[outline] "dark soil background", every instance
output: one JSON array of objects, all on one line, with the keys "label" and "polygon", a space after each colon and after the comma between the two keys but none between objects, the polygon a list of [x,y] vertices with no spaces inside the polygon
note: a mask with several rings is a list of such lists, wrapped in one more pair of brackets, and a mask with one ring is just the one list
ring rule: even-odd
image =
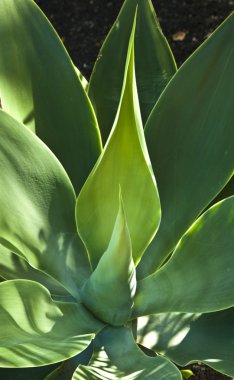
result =
[{"label": "dark soil background", "polygon": [[[35,0],[50,20],[62,39],[75,64],[88,79],[102,43],[105,37],[116,17],[123,3],[123,0]],[[234,9],[234,0],[152,0],[154,5],[162,28],[168,40],[174,54],[179,67],[185,60],[209,35]],[[193,380],[224,380],[231,379],[218,373],[200,363],[189,366],[195,375],[189,379]]]}]

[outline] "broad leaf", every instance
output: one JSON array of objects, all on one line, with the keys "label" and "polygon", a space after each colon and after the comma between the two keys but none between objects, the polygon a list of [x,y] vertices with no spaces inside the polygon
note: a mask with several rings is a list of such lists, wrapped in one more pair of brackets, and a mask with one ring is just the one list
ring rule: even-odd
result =
[{"label": "broad leaf", "polygon": [[187,312],[196,313],[216,311],[230,307],[234,305],[234,295],[233,291],[234,285],[234,257],[233,253],[234,237],[234,195],[212,207],[197,220],[183,237],[177,246],[173,255],[162,268],[152,275],[138,282],[137,293],[134,303],[135,307],[134,317],[149,314],[167,312]]},{"label": "broad leaf", "polygon": [[53,28],[33,0],[20,1],[16,0],[0,0],[0,7],[1,20],[0,29],[0,94],[3,108],[15,118],[29,127],[45,142],[60,160],[70,176],[76,191],[80,189],[91,170],[100,153],[100,139],[96,119],[90,102],[77,75],[76,71],[67,53]]},{"label": "broad leaf", "polygon": [[7,281],[0,284],[0,297],[1,301],[0,314],[1,335],[0,336],[0,367],[27,367],[44,365],[56,362],[72,357],[85,349],[90,343],[94,334],[103,327],[102,323],[93,318],[81,304],[75,303],[53,302],[47,289],[35,282],[24,280],[15,280],[13,281]]},{"label": "broad leaf", "polygon": [[18,279],[26,279],[33,280],[42,284],[49,290],[51,294],[56,295],[60,295],[69,296],[69,293],[65,289],[59,282],[55,281],[55,279],[49,276],[45,273],[34,268],[25,260],[21,257],[13,253],[0,245],[0,274],[5,280]]},{"label": "broad leaf", "polygon": [[233,71],[234,63],[234,54],[233,41],[231,37],[234,33],[234,14],[232,14],[203,45],[199,48],[177,72],[156,105],[146,125],[146,140],[153,167],[157,180],[162,208],[162,221],[157,235],[140,264],[138,277],[141,278],[154,272],[171,252],[181,237],[201,212],[222,189],[234,173],[234,115],[233,111],[234,81]]},{"label": "broad leaf", "polygon": [[94,380],[98,379],[107,380],[116,380],[120,379],[127,380],[152,380],[156,379],[165,380],[182,380],[182,376],[177,368],[165,358],[159,356],[157,357],[150,357],[145,355],[137,346],[129,329],[124,327],[116,328],[109,327],[103,331],[102,336],[103,344],[109,358],[103,358],[101,357],[89,367],[79,367],[75,373],[72,380]]},{"label": "broad leaf", "polygon": [[141,333],[140,342],[148,341],[152,343],[151,347],[166,356],[179,365],[184,366],[192,361],[201,361],[220,372],[233,377],[234,375],[233,345],[234,337],[234,307],[226,310],[213,313],[203,314],[184,314],[176,313],[152,315]]},{"label": "broad leaf", "polygon": [[77,287],[81,285],[89,274],[90,269],[87,256],[77,234],[76,229],[74,212],[75,208],[75,196],[73,188],[65,171],[52,153],[34,134],[3,111],[0,111],[0,205],[1,212],[0,225],[0,243],[28,261],[30,265],[47,273],[62,284],[77,298]]},{"label": "broad leaf", "polygon": [[[95,316],[111,325],[124,325],[128,320],[130,315],[136,288],[136,281],[135,268],[132,256],[131,242],[128,229],[122,200],[120,194],[120,200],[119,209],[111,239],[107,249],[104,253],[94,271],[83,287],[81,296],[84,304]],[[109,291],[111,288],[115,292]]]},{"label": "broad leaf", "polygon": [[52,364],[52,365],[36,367],[28,368],[0,368],[0,378],[6,380],[44,380],[48,373],[49,373],[58,365],[56,364]]},{"label": "broad leaf", "polygon": [[76,215],[78,231],[88,250],[92,264],[96,266],[99,260],[109,243],[118,210],[118,199],[119,185],[121,188],[126,213],[126,217],[132,243],[132,253],[134,262],[138,263],[145,249],[154,236],[160,221],[160,205],[156,185],[146,147],[140,113],[134,71],[134,53],[133,48],[134,28],[133,28],[128,51],[123,89],[120,104],[110,137],[96,165],[88,178],[77,199]]},{"label": "broad leaf", "polygon": [[154,11],[153,6],[150,0],[138,1],[140,0],[125,0],[124,4],[115,22],[102,47],[92,73],[88,92],[97,115],[103,139],[103,141],[106,141],[111,130],[113,124],[120,100],[125,67],[125,58],[127,54],[129,39],[136,9],[138,7],[135,40],[136,64],[136,76],[141,112],[144,124],[150,112],[159,96],[170,78],[174,75],[176,68],[172,54],[165,38],[162,32]]}]

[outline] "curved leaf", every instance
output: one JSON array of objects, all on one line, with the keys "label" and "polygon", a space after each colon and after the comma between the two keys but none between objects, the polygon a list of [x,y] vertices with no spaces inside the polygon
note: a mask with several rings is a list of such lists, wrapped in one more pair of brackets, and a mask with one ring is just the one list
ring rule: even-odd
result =
[{"label": "curved leaf", "polygon": [[155,179],[153,175],[144,138],[143,128],[141,122],[134,70],[134,54],[133,49],[134,27],[133,29],[129,46],[122,94],[118,112],[110,137],[96,165],[88,178],[77,199],[76,215],[78,231],[89,252],[91,262],[95,267],[109,243],[118,209],[118,199],[119,185],[121,189],[126,213],[126,217],[132,243],[132,253],[135,264],[139,261],[143,253],[156,231],[160,221],[160,206]]},{"label": "curved leaf", "polygon": [[136,6],[138,9],[135,40],[136,66],[136,76],[141,112],[144,125],[147,118],[155,103],[168,81],[174,74],[176,70],[176,66],[172,54],[165,38],[162,32],[154,11],[153,6],[150,0],[138,1],[140,0],[125,0],[124,4],[120,12],[101,49],[92,74],[88,92],[97,115],[103,139],[103,141],[106,141],[111,130],[119,104],[121,93],[125,67],[125,58],[127,54],[129,39],[131,32]]},{"label": "curved leaf", "polygon": [[39,137],[46,143],[62,163],[69,175],[76,190],[80,189],[89,174],[101,151],[101,144],[96,119],[90,102],[81,84],[71,60],[50,23],[32,0],[1,0],[0,5],[1,22],[0,29],[0,91],[3,108],[15,118],[36,132]]},{"label": "curved leaf", "polygon": [[142,336],[141,341],[148,337],[155,337],[153,348],[165,355],[180,366],[184,366],[193,361],[201,361],[218,371],[232,377],[234,376],[233,344],[234,340],[234,307],[226,310],[213,313],[203,314],[189,314],[175,313],[152,315],[145,328],[142,332]]},{"label": "curved leaf", "polygon": [[[90,277],[84,285],[82,289],[81,298],[84,304],[95,316],[111,325],[124,325],[128,320],[130,315],[136,288],[136,281],[135,268],[132,256],[131,242],[126,220],[122,199],[120,193],[120,200],[119,209],[111,239],[107,249],[101,258],[96,268]],[[114,294],[108,290],[114,288]]]},{"label": "curved leaf", "polygon": [[119,379],[128,380],[153,380],[157,379],[164,380],[182,380],[182,376],[177,368],[165,358],[159,356],[157,357],[150,357],[145,355],[137,346],[129,329],[124,327],[117,328],[107,327],[101,334],[103,344],[109,358],[103,361],[102,357],[90,367],[86,367],[80,366],[75,373],[72,380],[95,380],[99,379],[106,380],[115,380]]},{"label": "curved leaf", "polygon": [[1,301],[0,314],[1,335],[0,336],[0,367],[27,367],[44,365],[56,362],[72,357],[85,349],[90,343],[94,334],[103,327],[103,324],[92,317],[81,304],[75,303],[53,302],[47,289],[35,282],[24,280],[15,280],[13,281],[7,281],[0,284],[0,297]]},{"label": "curved leaf", "polygon": [[166,257],[170,254],[181,237],[201,212],[222,189],[234,173],[234,115],[233,111],[234,81],[233,71],[234,61],[234,51],[233,42],[231,37],[234,33],[234,14],[232,14],[203,45],[199,48],[177,72],[157,103],[146,125],[146,139],[152,164],[157,180],[162,208],[163,217],[158,233],[139,266],[138,278],[142,278],[154,272],[164,261]]},{"label": "curved leaf", "polygon": [[55,157],[49,150],[34,134],[3,111],[0,111],[0,205],[1,212],[0,225],[0,243],[28,261],[30,265],[46,273],[61,283],[77,298],[77,287],[83,284],[90,271],[87,255],[77,234],[74,215],[75,205],[75,196],[73,188],[65,171]]},{"label": "curved leaf", "polygon": [[49,290],[52,295],[58,295],[69,296],[69,294],[64,287],[62,287],[60,283],[54,280],[54,278],[50,277],[45,273],[34,268],[25,260],[21,257],[13,253],[0,245],[0,275],[6,280],[20,279],[24,279],[33,280],[43,285]]},{"label": "curved leaf", "polygon": [[233,292],[234,282],[234,257],[233,253],[234,237],[234,195],[212,207],[197,220],[183,237],[177,246],[174,253],[168,262],[158,271],[152,275],[138,282],[137,293],[134,303],[135,307],[134,317],[142,315],[165,312],[187,312],[196,313],[216,311],[230,307],[234,305],[234,296]]}]

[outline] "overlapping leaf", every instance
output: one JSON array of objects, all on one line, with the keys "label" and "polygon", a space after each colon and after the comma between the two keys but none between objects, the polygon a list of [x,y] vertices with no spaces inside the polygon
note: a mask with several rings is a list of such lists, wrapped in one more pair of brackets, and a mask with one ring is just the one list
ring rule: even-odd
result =
[{"label": "overlapping leaf", "polygon": [[60,361],[73,356],[84,350],[90,343],[95,333],[103,327],[102,323],[94,319],[81,304],[60,302],[53,302],[47,289],[35,282],[24,280],[13,280],[4,282],[0,284],[0,297],[1,301],[0,312],[0,323],[1,327],[0,344],[0,367],[27,367],[45,365]]},{"label": "overlapping leaf", "polygon": [[120,100],[125,67],[125,58],[127,54],[129,38],[136,8],[138,9],[135,40],[136,64],[136,76],[141,112],[144,124],[157,99],[169,80],[174,74],[176,70],[175,63],[172,54],[165,38],[161,30],[152,5],[151,0],[138,1],[140,0],[125,0],[124,4],[115,22],[102,47],[92,73],[88,92],[94,106],[98,119],[102,135],[103,141],[107,140],[113,124]]},{"label": "overlapping leaf", "polygon": [[233,71],[234,61],[234,53],[233,42],[231,37],[234,33],[234,14],[232,14],[203,45],[197,50],[179,70],[164,92],[154,109],[146,126],[146,139],[152,164],[157,180],[162,208],[162,221],[157,235],[139,266],[139,278],[145,277],[156,270],[171,252],[181,237],[201,212],[222,189],[234,173],[234,115],[233,111],[234,81]]},{"label": "overlapping leaf", "polygon": [[0,5],[1,22],[0,27],[0,92],[3,108],[18,120],[34,130],[37,134],[50,148],[60,160],[70,176],[76,191],[80,189],[91,170],[100,153],[100,139],[96,119],[89,100],[72,63],[67,53],[53,28],[33,0],[20,1],[16,0],[1,0]]},{"label": "overlapping leaf", "polygon": [[234,305],[234,296],[233,292],[234,282],[234,257],[233,253],[234,237],[234,195],[212,207],[197,220],[184,236],[178,244],[174,253],[168,262],[157,272],[138,282],[138,286],[135,301],[135,316],[165,312],[184,312],[199,313],[216,311],[230,307]]},{"label": "overlapping leaf", "polygon": [[65,171],[55,157],[43,143],[29,130],[4,112],[0,111],[0,207],[1,211],[0,224],[0,243],[28,261],[30,265],[47,273],[61,283],[76,297],[78,288],[89,274],[89,264],[87,256],[77,234],[74,215],[75,203],[75,196],[73,188]]},{"label": "overlapping leaf", "polygon": [[110,136],[101,156],[82,189],[77,200],[76,215],[78,230],[89,252],[92,264],[96,266],[100,258],[108,246],[113,229],[118,209],[118,193],[120,184],[122,192],[128,226],[132,243],[132,253],[135,264],[137,263],[156,231],[160,221],[160,207],[156,184],[152,171],[145,142],[139,107],[134,70],[134,53],[133,48],[134,28],[133,28],[128,51],[123,89],[117,116]]}]

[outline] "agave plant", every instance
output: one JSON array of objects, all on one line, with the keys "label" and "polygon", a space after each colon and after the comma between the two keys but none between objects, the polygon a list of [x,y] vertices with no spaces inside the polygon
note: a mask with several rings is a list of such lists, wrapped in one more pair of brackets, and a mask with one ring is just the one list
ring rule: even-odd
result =
[{"label": "agave plant", "polygon": [[88,83],[72,62],[52,26],[32,0],[0,0],[0,92],[2,107],[0,114],[0,292],[0,373],[4,380],[36,380],[135,379],[180,380],[183,376],[176,366],[199,360],[226,374],[234,376],[234,254],[234,202],[232,177],[234,170],[234,119],[233,106],[234,82],[233,13],[178,71],[170,49],[159,25],[150,0],[126,0],[118,17],[104,43]]}]

